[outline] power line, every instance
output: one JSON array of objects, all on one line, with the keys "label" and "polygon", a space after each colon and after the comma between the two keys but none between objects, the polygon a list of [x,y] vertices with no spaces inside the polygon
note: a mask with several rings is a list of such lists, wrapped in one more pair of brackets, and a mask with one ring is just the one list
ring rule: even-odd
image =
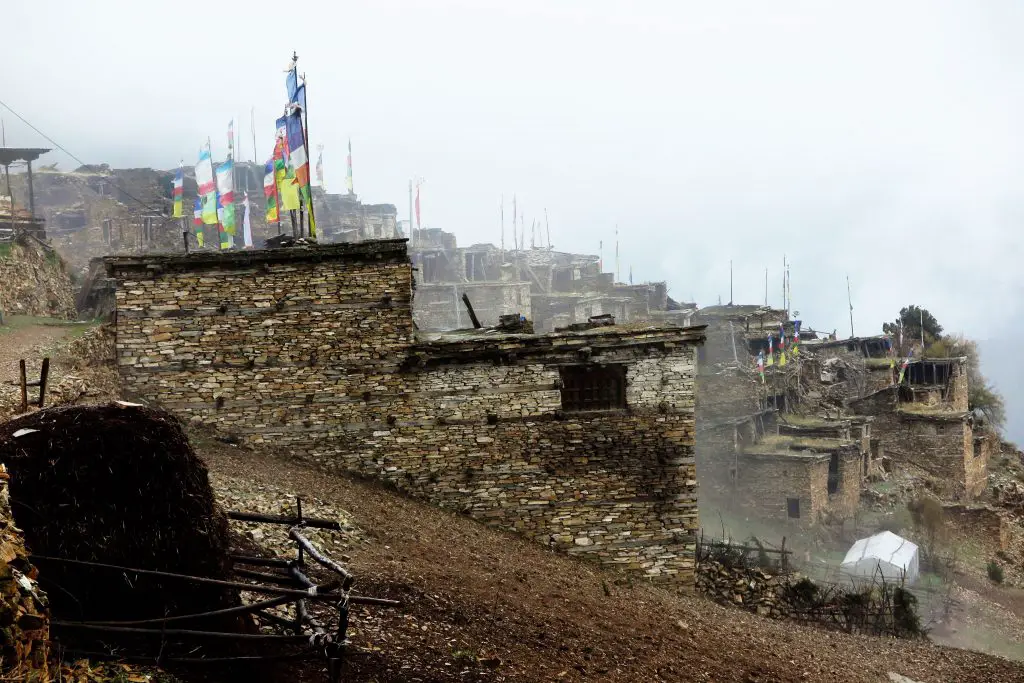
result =
[{"label": "power line", "polygon": [[[0,100],[0,105],[9,111],[31,129],[44,138],[55,147],[70,157],[82,166],[87,166],[87,164],[40,130],[2,100]],[[155,207],[139,199],[130,193],[112,179],[111,183],[125,195],[141,205],[147,210],[151,210]]]}]

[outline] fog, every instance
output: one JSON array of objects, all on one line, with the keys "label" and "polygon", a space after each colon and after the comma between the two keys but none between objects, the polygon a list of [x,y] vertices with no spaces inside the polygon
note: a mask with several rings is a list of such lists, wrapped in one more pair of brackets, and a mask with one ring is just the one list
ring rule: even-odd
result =
[{"label": "fog", "polygon": [[[611,265],[616,224],[620,235],[620,279],[668,280],[672,297],[708,304],[729,298],[729,260],[733,260],[736,302],[763,302],[768,269],[770,303],[781,304],[781,263],[791,261],[793,306],[810,327],[849,334],[846,275],[851,279],[856,334],[874,333],[909,302],[928,307],[946,328],[1006,348],[1017,333],[1020,239],[1024,192],[1021,127],[1024,6],[1008,0],[974,3],[910,0],[900,3],[743,2],[465,1],[342,3],[153,3],[44,1],[6,6],[7,56],[0,74],[0,99],[81,159],[118,166],[172,166],[192,162],[207,136],[222,157],[228,121],[235,118],[242,158],[253,157],[250,109],[255,108],[258,159],[271,152],[273,123],[284,103],[284,69],[294,49],[307,78],[312,146],[323,143],[327,189],[343,189],[347,139],[353,140],[355,189],[366,201],[395,203],[406,214],[409,178],[423,176],[423,223],[457,233],[461,243],[500,240],[498,201],[516,196],[528,224],[548,211],[553,243],[558,249],[595,252],[603,239],[605,262]],[[1,107],[9,145],[50,145]],[[68,170],[78,164],[57,151],[42,160]]]}]

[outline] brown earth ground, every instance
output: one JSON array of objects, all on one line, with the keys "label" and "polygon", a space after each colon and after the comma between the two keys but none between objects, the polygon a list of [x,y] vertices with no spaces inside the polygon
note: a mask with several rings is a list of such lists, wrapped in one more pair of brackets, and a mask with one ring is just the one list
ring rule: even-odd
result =
[{"label": "brown earth ground", "polygon": [[574,680],[627,681],[886,681],[892,671],[919,681],[1024,681],[1024,665],[978,653],[926,644],[836,634],[773,621],[716,605],[698,596],[681,596],[646,584],[630,584],[618,576],[543,548],[509,533],[492,530],[472,520],[404,497],[375,484],[325,474],[301,463],[279,459],[268,453],[242,449],[196,434],[196,447],[209,464],[214,482],[247,481],[249,486],[285,489],[342,507],[363,540],[347,550],[359,593],[403,600],[402,610],[361,610],[354,618],[356,651],[348,667],[353,681],[551,681]]}]

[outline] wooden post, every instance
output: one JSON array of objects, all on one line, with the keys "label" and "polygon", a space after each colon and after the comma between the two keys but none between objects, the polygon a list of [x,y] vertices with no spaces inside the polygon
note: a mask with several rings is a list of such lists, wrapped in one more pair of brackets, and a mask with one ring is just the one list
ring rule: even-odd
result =
[{"label": "wooden post", "polygon": [[28,408],[27,385],[26,362],[23,358],[19,361],[20,369],[20,379],[21,401],[21,413],[27,412]]},{"label": "wooden post", "polygon": [[471,320],[475,329],[480,329],[482,326],[476,315],[467,293],[463,293],[462,300],[466,307]]},{"label": "wooden post", "polygon": [[46,390],[49,370],[50,358],[44,358],[42,364],[39,383],[39,390],[38,407],[43,409]]}]

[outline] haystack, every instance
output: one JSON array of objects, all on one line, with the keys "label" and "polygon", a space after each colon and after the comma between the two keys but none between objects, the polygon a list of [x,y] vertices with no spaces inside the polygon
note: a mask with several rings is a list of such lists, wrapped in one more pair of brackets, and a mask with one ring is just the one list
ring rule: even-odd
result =
[{"label": "haystack", "polygon": [[[0,460],[10,471],[10,498],[16,523],[24,530],[27,547],[34,554],[214,578],[229,578],[227,519],[215,503],[205,465],[194,453],[178,421],[165,411],[113,404],[104,406],[72,406],[47,409],[0,425]],[[141,619],[200,612],[237,604],[238,595],[218,587],[198,586],[169,579],[158,580],[98,569],[40,561],[40,581],[49,593],[54,614],[69,619]]]}]

